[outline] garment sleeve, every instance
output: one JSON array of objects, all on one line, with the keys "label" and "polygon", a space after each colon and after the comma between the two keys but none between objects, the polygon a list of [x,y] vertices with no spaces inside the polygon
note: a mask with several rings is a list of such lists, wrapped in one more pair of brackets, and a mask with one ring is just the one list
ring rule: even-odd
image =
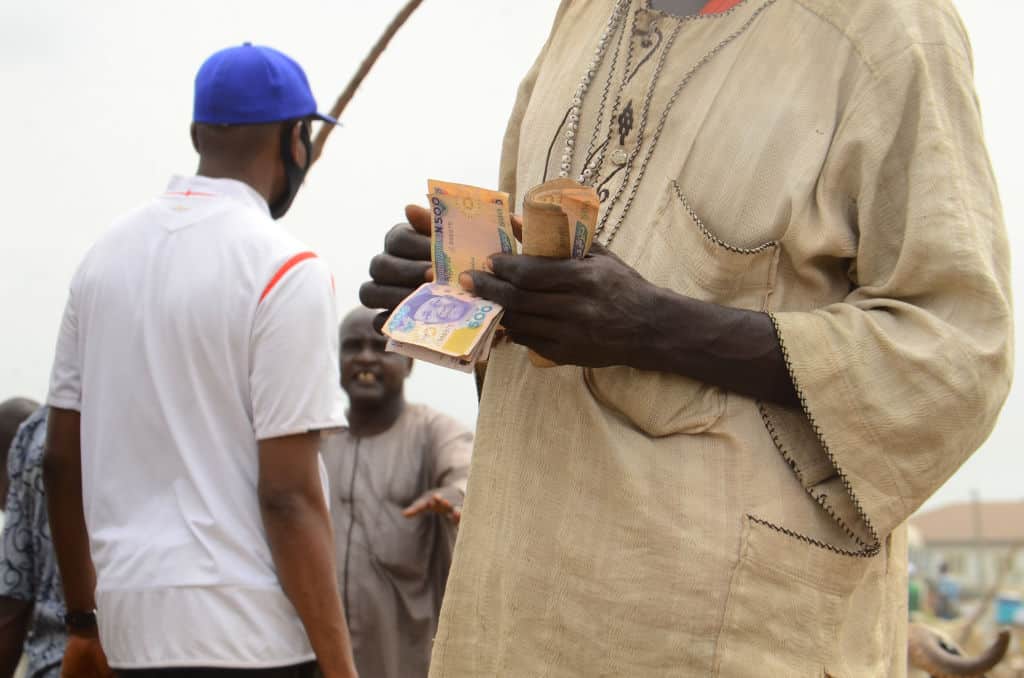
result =
[{"label": "garment sleeve", "polygon": [[466,487],[472,453],[473,435],[467,428],[449,416],[435,412],[431,424],[431,436],[434,476],[433,487],[455,487],[465,494]]},{"label": "garment sleeve", "polygon": [[32,529],[32,519],[36,512],[37,492],[31,477],[27,477],[25,465],[28,458],[32,437],[32,428],[22,425],[12,443],[8,458],[7,471],[9,478],[9,487],[6,500],[5,519],[0,545],[0,596],[26,601],[33,601],[36,590]]},{"label": "garment sleeve", "polygon": [[819,185],[819,198],[833,214],[853,214],[858,232],[857,251],[850,269],[851,291],[844,301],[810,312],[780,312],[772,315],[804,412],[875,543],[911,515],[986,440],[1007,394],[1012,372],[1012,332],[1009,249],[995,182],[983,140],[979,109],[974,95],[966,36],[961,40],[913,45],[879,66],[870,82],[856,96],[838,130]]},{"label": "garment sleeve", "polygon": [[55,407],[77,411],[81,409],[81,389],[82,381],[80,349],[76,300],[73,284],[67,300],[60,326],[54,360],[52,368],[47,403]]},{"label": "garment sleeve", "polygon": [[257,307],[252,335],[250,383],[255,434],[258,440],[338,427],[343,423],[343,404],[339,379],[336,309],[331,278],[326,265],[319,258],[309,258],[290,268],[267,292]]}]

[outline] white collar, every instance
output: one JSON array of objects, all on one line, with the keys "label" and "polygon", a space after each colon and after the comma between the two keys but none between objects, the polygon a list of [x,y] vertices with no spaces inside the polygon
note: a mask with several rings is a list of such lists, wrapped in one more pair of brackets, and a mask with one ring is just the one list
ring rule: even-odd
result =
[{"label": "white collar", "polygon": [[261,210],[269,216],[270,211],[266,201],[254,188],[244,182],[228,178],[214,178],[196,175],[190,176],[174,175],[169,182],[164,195],[168,197],[181,197],[203,199],[226,197]]}]

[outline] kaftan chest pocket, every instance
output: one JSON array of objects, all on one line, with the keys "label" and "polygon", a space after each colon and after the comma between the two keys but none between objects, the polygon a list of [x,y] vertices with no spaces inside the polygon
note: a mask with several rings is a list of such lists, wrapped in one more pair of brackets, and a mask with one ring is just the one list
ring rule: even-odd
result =
[{"label": "kaftan chest pocket", "polygon": [[799,538],[757,518],[747,517],[743,532],[740,559],[731,581],[722,628],[718,639],[713,675],[731,678],[774,676],[800,678],[820,678],[830,672],[847,675],[838,667],[839,629],[849,598],[870,565],[867,558],[845,553]]},{"label": "kaftan chest pocket", "polygon": [[751,310],[765,310],[774,285],[779,256],[779,243],[773,240],[739,243],[728,242],[717,235],[714,225],[705,222],[678,182],[673,180],[669,182],[656,216],[645,235],[643,243],[635,250],[639,255],[631,263],[647,280],[683,295],[726,306]]},{"label": "kaftan chest pocket", "polygon": [[[689,297],[726,306],[751,310],[765,310],[774,284],[779,257],[779,244],[774,241],[740,245],[723,241],[700,217],[676,181],[670,181],[666,187],[653,219],[642,228],[624,232],[630,241],[625,245],[623,253],[625,260],[650,282]],[[651,436],[700,433],[711,428],[725,410],[726,394],[716,387],[672,374],[642,371],[627,367],[584,369],[584,378],[595,399],[622,415],[640,430]]]}]

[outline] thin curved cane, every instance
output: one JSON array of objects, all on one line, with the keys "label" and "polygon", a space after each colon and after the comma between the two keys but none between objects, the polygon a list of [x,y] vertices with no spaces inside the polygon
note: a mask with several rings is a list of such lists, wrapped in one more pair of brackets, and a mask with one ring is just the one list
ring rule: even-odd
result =
[{"label": "thin curved cane", "polygon": [[[339,118],[354,94],[390,41],[400,28],[417,8],[423,0],[409,0],[394,18],[363,61],[359,68],[335,103],[330,112],[333,117]],[[328,136],[333,129],[335,125],[325,123],[320,125],[312,145],[313,149],[313,163],[320,157]]]}]

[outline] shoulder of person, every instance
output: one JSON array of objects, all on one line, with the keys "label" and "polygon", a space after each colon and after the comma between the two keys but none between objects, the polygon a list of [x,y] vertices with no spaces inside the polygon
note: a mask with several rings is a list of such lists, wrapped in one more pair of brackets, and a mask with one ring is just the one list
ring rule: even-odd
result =
[{"label": "shoulder of person", "polygon": [[45,446],[46,427],[48,407],[42,406],[35,410],[19,427],[12,443],[8,459],[8,471],[9,477],[13,478],[34,470],[41,473]]},{"label": "shoulder of person", "polygon": [[889,61],[915,47],[946,47],[971,60],[970,46],[964,26],[951,0],[791,0],[814,14],[830,27],[825,30],[838,31],[850,44],[869,71],[876,72],[883,68]]},{"label": "shoulder of person", "polygon": [[322,435],[321,442],[321,454],[328,455],[343,451],[350,447],[353,439],[349,434],[349,427],[345,425],[330,430]]},{"label": "shoulder of person", "polygon": [[407,405],[409,413],[416,417],[420,425],[433,431],[450,435],[471,433],[470,429],[453,417],[428,405],[420,403],[411,403]]},{"label": "shoulder of person", "polygon": [[130,249],[132,242],[140,237],[142,225],[146,222],[145,215],[151,208],[151,204],[147,203],[122,214],[113,220],[110,224],[88,248],[82,258],[72,278],[71,287],[76,288],[89,278],[90,271],[96,271],[96,265],[106,262],[122,260],[126,250]]},{"label": "shoulder of person", "polygon": [[275,229],[282,232],[262,238],[260,243],[252,245],[257,251],[254,255],[256,268],[259,272],[259,281],[262,286],[260,301],[269,296],[278,287],[288,285],[290,281],[302,281],[303,285],[322,285],[333,292],[334,282],[328,263],[317,252],[281,229]]}]

